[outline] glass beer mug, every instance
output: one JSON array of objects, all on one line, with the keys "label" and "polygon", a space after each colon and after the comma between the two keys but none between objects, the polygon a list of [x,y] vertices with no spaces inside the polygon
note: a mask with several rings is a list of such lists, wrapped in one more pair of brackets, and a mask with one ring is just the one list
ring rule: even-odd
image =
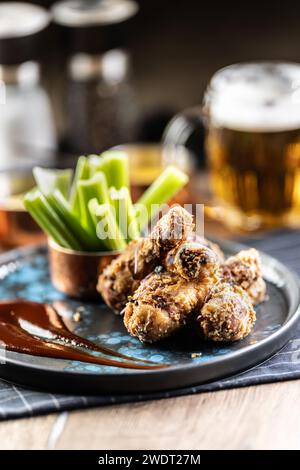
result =
[{"label": "glass beer mug", "polygon": [[[282,225],[300,226],[300,64],[292,63],[262,62],[260,63],[243,63],[229,66],[219,70],[212,78],[204,95],[204,104],[202,108],[194,108],[190,115],[201,115],[206,127],[205,147],[208,158],[212,188],[216,203],[220,206],[223,220],[231,226],[251,230]],[[173,131],[180,116],[174,118],[167,131],[166,139],[176,141],[176,135]],[[185,123],[192,122],[187,120],[185,112]]]}]

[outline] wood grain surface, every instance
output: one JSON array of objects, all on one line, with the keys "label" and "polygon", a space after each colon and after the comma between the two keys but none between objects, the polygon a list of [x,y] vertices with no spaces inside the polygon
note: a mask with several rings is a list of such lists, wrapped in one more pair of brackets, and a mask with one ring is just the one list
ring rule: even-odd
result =
[{"label": "wood grain surface", "polygon": [[2,422],[0,426],[0,449],[150,449],[289,449],[293,448],[300,449],[300,380],[287,382],[236,389],[134,404],[118,405],[33,418]]}]

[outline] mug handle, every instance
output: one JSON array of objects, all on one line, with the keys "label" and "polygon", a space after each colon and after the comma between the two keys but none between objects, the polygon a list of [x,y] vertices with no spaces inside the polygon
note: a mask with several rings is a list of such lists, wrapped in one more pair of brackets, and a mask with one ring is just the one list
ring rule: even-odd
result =
[{"label": "mug handle", "polygon": [[171,119],[164,132],[163,137],[163,143],[169,145],[181,145],[186,147],[193,155],[197,166],[201,168],[206,166],[205,146],[204,143],[205,136],[204,115],[203,110],[201,106],[197,106],[188,108],[177,114]]},{"label": "mug handle", "polygon": [[[188,108],[174,116],[169,123],[166,128],[163,135],[163,143],[167,145],[184,146],[194,154],[196,165],[202,169],[206,167],[205,142],[205,123],[206,119],[205,110],[200,106],[195,106],[197,107]],[[212,201],[205,200],[204,209],[204,216],[213,221],[224,223],[224,209],[218,205],[213,204]]]}]

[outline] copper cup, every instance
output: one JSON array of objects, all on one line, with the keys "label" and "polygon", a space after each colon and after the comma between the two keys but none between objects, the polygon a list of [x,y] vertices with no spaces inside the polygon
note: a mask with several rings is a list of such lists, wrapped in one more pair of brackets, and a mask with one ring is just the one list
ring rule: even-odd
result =
[{"label": "copper cup", "polygon": [[49,239],[48,244],[51,280],[56,289],[69,296],[79,299],[93,300],[102,299],[96,288],[99,276],[104,269],[112,260],[118,256],[119,252],[114,251],[108,252],[82,252],[64,248],[55,243],[54,241]]}]

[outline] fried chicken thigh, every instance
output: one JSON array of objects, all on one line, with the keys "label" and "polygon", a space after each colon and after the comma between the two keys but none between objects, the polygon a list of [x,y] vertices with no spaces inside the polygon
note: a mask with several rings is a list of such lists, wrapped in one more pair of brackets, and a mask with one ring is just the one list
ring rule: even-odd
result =
[{"label": "fried chicken thigh", "polygon": [[238,254],[227,259],[222,266],[222,282],[213,289],[210,296],[201,309],[197,320],[202,333],[205,338],[215,341],[234,341],[239,340],[247,336],[252,329],[255,322],[256,316],[253,305],[263,301],[266,295],[266,284],[262,276],[261,265],[259,254],[254,248],[246,250],[242,250]]},{"label": "fried chicken thigh", "polygon": [[[138,287],[140,282],[138,274],[142,277],[143,275],[142,268],[134,277],[135,267],[135,255],[139,250],[140,241],[132,241],[124,251],[123,253],[113,260],[111,264],[105,268],[98,281],[97,289],[101,295],[106,304],[113,309],[116,313],[121,311],[124,307],[128,299],[128,295]],[[148,267],[151,272],[152,260],[149,258],[149,266],[145,260],[144,267],[146,276],[148,273]]]},{"label": "fried chicken thigh", "polygon": [[[146,277],[127,304],[124,310],[124,323],[130,334],[139,338],[143,342],[151,342],[160,340],[169,336],[177,331],[185,325],[188,318],[192,315],[196,308],[203,304],[211,289],[220,278],[219,264],[217,255],[211,250],[203,245],[195,244],[190,247],[188,243],[180,247],[174,255],[176,263],[172,264],[173,271],[167,271],[161,266],[157,267],[155,272]],[[194,266],[191,270],[189,277],[187,268],[190,263]],[[182,254],[190,250],[188,260]],[[177,269],[184,274],[184,278],[178,273]]]},{"label": "fried chicken thigh", "polygon": [[200,327],[200,330],[204,338],[218,342],[231,342],[245,338],[251,331],[256,319],[256,315],[250,298],[245,290],[239,286],[223,282],[211,290],[210,296],[201,309],[197,321]]},{"label": "fried chicken thigh", "polygon": [[152,244],[154,250],[158,255],[158,257],[162,257],[169,251],[175,248],[184,241],[193,236],[194,228],[193,217],[190,213],[180,206],[175,206],[169,210],[167,214],[160,219],[155,226],[152,231],[149,238]]},{"label": "fried chicken thigh", "polygon": [[256,317],[253,305],[264,300],[266,293],[266,285],[263,279],[259,254],[255,249],[244,250],[224,261],[223,253],[218,246],[203,238],[197,238],[193,232],[193,217],[181,207],[175,206],[159,220],[148,238],[144,238],[131,242],[125,251],[108,266],[99,278],[98,289],[106,303],[117,312],[124,313],[124,323],[129,333],[143,342],[154,342],[168,337],[182,328],[192,318],[204,338],[215,341],[236,341],[248,335],[254,325]]},{"label": "fried chicken thigh", "polygon": [[161,264],[163,259],[168,251],[179,245],[182,241],[187,239],[192,233],[194,228],[192,215],[179,206],[175,206],[169,210],[169,212],[159,220],[151,233],[149,238],[142,238],[136,241],[132,241],[121,255],[113,261],[103,272],[99,277],[97,289],[108,306],[109,306],[116,312],[120,312],[125,306],[129,295],[132,295],[139,285],[141,280],[150,273],[154,269],[156,265]]},{"label": "fried chicken thigh", "polygon": [[[166,271],[162,273],[153,273],[146,277],[127,304],[124,311],[124,323],[128,331],[132,336],[136,336],[141,342],[150,342],[157,341],[169,336],[184,325],[188,316],[193,310],[198,303],[201,294],[195,286],[194,282],[189,283],[175,274]],[[204,289],[201,284],[199,290],[203,291]]]},{"label": "fried chicken thigh", "polygon": [[200,283],[208,276],[214,274],[217,266],[219,265],[219,258],[216,252],[204,245],[197,242],[191,242],[187,241],[182,243],[176,248],[170,251],[167,256],[164,265],[169,271],[173,272],[187,280],[196,280]]},{"label": "fried chicken thigh", "polygon": [[266,295],[266,284],[263,278],[261,268],[261,263],[258,251],[253,248],[245,250],[241,250],[238,254],[227,259],[223,265],[223,276],[224,280],[241,286],[248,294],[251,300],[254,305],[263,301]]},{"label": "fried chicken thigh", "polygon": [[208,247],[215,252],[218,257],[220,262],[224,262],[225,261],[225,257],[223,252],[218,244],[214,243],[211,241],[203,237],[195,236],[195,238],[194,240],[190,240],[204,245]]}]

